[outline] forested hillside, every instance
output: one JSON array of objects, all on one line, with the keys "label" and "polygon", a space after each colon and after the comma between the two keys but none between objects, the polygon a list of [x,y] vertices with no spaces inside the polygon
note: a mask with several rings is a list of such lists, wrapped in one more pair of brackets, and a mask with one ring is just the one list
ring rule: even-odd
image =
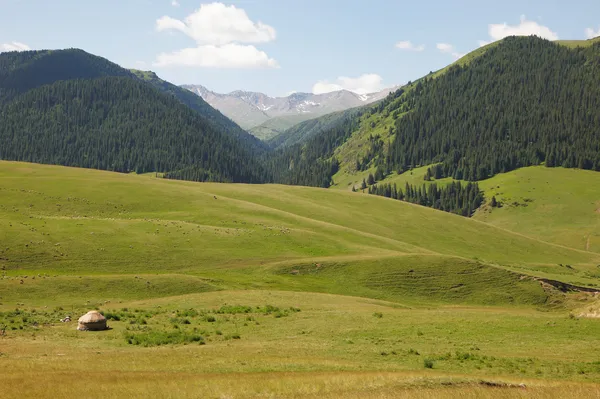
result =
[{"label": "forested hillside", "polygon": [[151,72],[129,71],[101,58],[76,50],[7,53],[0,55],[0,158],[96,168],[126,172],[164,172],[166,177],[202,181],[265,182],[330,187],[335,173],[375,173],[375,180],[422,165],[437,164],[430,172],[431,176],[475,181],[525,166],[540,165],[600,170],[600,44],[596,41],[563,44],[532,37],[511,37],[476,52],[442,71],[431,74],[396,91],[377,104],[331,115],[301,124],[270,143],[270,150],[206,103],[199,97],[162,80]]},{"label": "forested hillside", "polygon": [[264,161],[268,170],[272,171],[274,181],[285,184],[314,186],[328,188],[331,184],[331,178],[338,170],[339,162],[332,157],[335,149],[345,142],[358,127],[360,123],[360,116],[364,111],[358,108],[352,117],[342,118],[332,128],[322,131],[303,142],[282,148],[266,156]]},{"label": "forested hillside", "polygon": [[300,123],[286,130],[282,133],[268,140],[268,144],[274,149],[286,147],[306,141],[312,137],[334,128],[347,119],[354,118],[362,113],[362,109],[369,107],[367,106],[332,113],[318,118],[308,120]]},{"label": "forested hillside", "polygon": [[103,58],[94,56],[78,49],[50,51],[52,50],[0,53],[0,103],[8,101],[13,97],[31,89],[62,80],[79,79],[90,79],[105,76],[119,76],[134,77],[129,71]]},{"label": "forested hillside", "polygon": [[269,179],[269,174],[261,165],[254,151],[259,145],[247,145],[255,139],[240,140],[245,133],[215,117],[215,111],[209,107],[207,118],[203,116],[207,111],[182,104],[182,100],[172,93],[164,93],[117,65],[79,50],[9,53],[0,55],[1,76],[0,131],[0,158],[5,159],[102,169],[124,172],[168,172],[193,166],[203,172],[205,180],[260,183]]},{"label": "forested hillside", "polygon": [[[326,127],[319,134],[298,145],[301,149],[285,149],[281,152],[295,152],[296,156],[289,156],[291,169],[299,159],[309,159],[319,177],[315,179],[297,179],[305,184],[325,186],[332,181],[333,173],[354,173],[361,178],[377,168],[379,176],[424,165],[440,164],[430,172],[432,176],[476,181],[525,166],[544,164],[549,167],[558,166],[596,170],[600,169],[600,40],[552,42],[535,37],[510,37],[471,53],[451,66],[400,88],[378,104],[363,109],[350,119],[323,117],[295,127],[299,132],[313,125]],[[318,137],[336,137],[335,145],[345,150],[331,148],[331,140],[323,140]],[[283,136],[270,141],[277,144],[283,143],[290,138]]]},{"label": "forested hillside", "polygon": [[465,66],[454,66],[441,76],[434,79],[427,78],[404,96],[390,112],[409,110],[407,115],[396,120],[395,127],[396,138],[390,147],[388,157],[389,169],[403,171],[413,166],[441,162],[441,174],[459,179],[482,180],[501,172],[544,162],[549,166],[600,170],[600,47],[600,42],[588,47],[571,48],[534,37],[508,38]]},{"label": "forested hillside", "polygon": [[254,149],[260,150],[265,150],[269,147],[263,142],[244,130],[233,121],[211,106],[199,96],[186,89],[175,85],[160,78],[153,72],[149,71],[131,70],[134,75],[143,81],[147,82],[160,91],[175,97],[183,104],[202,115],[204,119],[212,123],[215,128],[236,137]]}]

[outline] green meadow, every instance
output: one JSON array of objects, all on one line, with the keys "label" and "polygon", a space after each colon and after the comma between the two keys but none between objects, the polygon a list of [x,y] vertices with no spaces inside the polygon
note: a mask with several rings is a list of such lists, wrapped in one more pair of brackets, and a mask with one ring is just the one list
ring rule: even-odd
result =
[{"label": "green meadow", "polygon": [[[503,202],[502,208],[482,209],[470,219],[390,199],[338,190],[272,185],[193,183],[143,176],[12,162],[0,162],[0,331],[1,397],[70,397],[77,391],[88,397],[295,397],[299,398],[476,397],[597,397],[600,393],[600,323],[593,317],[600,309],[595,293],[560,289],[538,279],[543,278],[593,288],[598,284],[600,257],[598,252],[595,174],[573,170],[528,168],[483,181],[480,186]],[[76,332],[76,318],[93,308],[104,312],[111,330],[101,332]],[[545,184],[567,185],[552,194]],[[58,321],[67,314],[75,320],[69,324]]]}]

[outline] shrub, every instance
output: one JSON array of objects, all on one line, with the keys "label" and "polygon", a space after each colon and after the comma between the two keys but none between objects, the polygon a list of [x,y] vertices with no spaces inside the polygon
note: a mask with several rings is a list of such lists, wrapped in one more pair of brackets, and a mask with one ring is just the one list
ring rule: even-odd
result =
[{"label": "shrub", "polygon": [[380,312],[375,312],[374,311],[373,316],[377,318],[382,318],[383,316],[384,315]]},{"label": "shrub", "polygon": [[121,315],[118,313],[116,313],[106,312],[104,315],[107,320],[121,321]]},{"label": "shrub", "polygon": [[242,314],[249,313],[252,311],[252,307],[248,306],[238,305],[226,305],[219,308],[220,309],[214,311],[214,313],[221,314]]},{"label": "shrub", "polygon": [[125,333],[125,339],[129,345],[137,345],[147,347],[158,346],[170,344],[180,344],[195,343],[204,344],[204,338],[198,334],[192,334],[179,330],[169,332],[159,331],[150,331],[136,334],[132,333]]},{"label": "shrub", "polygon": [[432,369],[434,365],[434,361],[430,359],[424,359],[424,366],[425,368]]},{"label": "shrub", "polygon": [[179,310],[177,312],[177,316],[182,317],[195,317],[199,315],[199,313],[197,310],[190,308],[191,309]]},{"label": "shrub", "polygon": [[211,315],[208,315],[204,317],[204,321],[209,322],[216,322],[216,318],[215,317]]}]

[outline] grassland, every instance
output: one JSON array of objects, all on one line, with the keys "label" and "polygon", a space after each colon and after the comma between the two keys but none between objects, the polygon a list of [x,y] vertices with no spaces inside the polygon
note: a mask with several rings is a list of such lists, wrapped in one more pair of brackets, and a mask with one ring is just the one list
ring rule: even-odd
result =
[{"label": "grassland", "polygon": [[[0,341],[2,397],[66,397],[82,391],[88,397],[431,397],[514,397],[559,397],[576,391],[581,398],[598,396],[600,326],[597,319],[577,317],[598,307],[593,294],[561,292],[535,279],[539,276],[593,287],[600,255],[512,232],[489,224],[393,200],[343,191],[271,185],[202,184],[89,170],[0,161],[0,329],[7,327]],[[58,323],[67,313],[75,317],[94,307],[109,315],[109,332],[87,333],[76,332],[74,323]],[[515,190],[506,180],[506,197]],[[92,379],[99,388],[89,388]]]},{"label": "grassland", "polygon": [[[495,226],[541,240],[586,251],[600,252],[600,174],[593,171],[536,166],[524,168],[498,175],[477,183],[484,192],[488,204],[493,196],[502,204],[500,208],[482,207],[473,218]],[[394,174],[387,177],[382,183],[397,184],[401,189],[406,183],[417,185],[436,183],[445,184],[453,180],[448,178],[427,182],[423,180],[429,165],[398,175]]]}]

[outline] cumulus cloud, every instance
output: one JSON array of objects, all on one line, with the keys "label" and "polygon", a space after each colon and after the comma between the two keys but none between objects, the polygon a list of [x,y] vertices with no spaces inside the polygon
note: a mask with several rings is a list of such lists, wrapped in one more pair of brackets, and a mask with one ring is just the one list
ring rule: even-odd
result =
[{"label": "cumulus cloud", "polygon": [[272,41],[277,36],[274,28],[261,22],[256,22],[251,21],[245,11],[237,8],[233,5],[227,6],[221,3],[212,3],[210,4],[202,4],[198,10],[186,17],[183,21],[164,16],[158,20],[156,27],[158,31],[175,30],[181,31],[200,44],[222,45],[234,42],[243,43],[260,43]]},{"label": "cumulus cloud", "polygon": [[592,28],[588,28],[585,30],[586,38],[589,39],[595,38],[600,36],[600,26],[597,31],[593,31],[595,30]]},{"label": "cumulus cloud", "polygon": [[410,41],[400,41],[396,43],[395,47],[402,50],[410,51],[421,52],[425,50],[425,45],[415,45]]},{"label": "cumulus cloud", "polygon": [[382,77],[376,74],[364,74],[356,78],[346,77],[338,77],[335,82],[330,82],[326,80],[320,81],[314,85],[312,90],[314,94],[322,94],[342,90],[346,90],[354,92],[358,94],[367,94],[383,90]]},{"label": "cumulus cloud", "polygon": [[159,67],[180,66],[218,68],[276,68],[279,66],[276,60],[269,58],[267,54],[251,45],[242,45],[232,43],[221,46],[207,45],[191,48],[187,48],[170,53],[163,53],[158,55],[154,65]]},{"label": "cumulus cloud", "polygon": [[441,52],[446,54],[450,54],[456,59],[462,58],[465,54],[464,53],[460,53],[456,51],[454,46],[450,44],[446,43],[436,43],[436,48]]},{"label": "cumulus cloud", "polygon": [[488,24],[488,33],[490,37],[489,41],[482,40],[478,41],[481,47],[495,41],[503,39],[509,36],[528,36],[535,35],[548,40],[558,40],[558,34],[550,29],[549,27],[541,25],[534,21],[527,20],[523,14],[520,19],[520,23],[516,25],[508,25],[507,23],[499,24]]},{"label": "cumulus cloud", "polygon": [[10,43],[0,44],[0,52],[22,51],[28,51],[32,49],[27,45],[23,43],[17,42],[12,42]]},{"label": "cumulus cloud", "polygon": [[155,65],[160,66],[176,66],[225,67],[241,68],[256,67],[278,67],[278,63],[254,46],[241,43],[265,43],[276,39],[276,32],[274,28],[261,22],[255,22],[251,20],[243,9],[215,2],[210,4],[202,4],[200,8],[182,20],[177,19],[167,16],[163,16],[156,21],[156,31],[161,32],[180,32],[191,38],[197,43],[197,47],[178,50],[168,54],[164,53],[158,56]]},{"label": "cumulus cloud", "polygon": [[179,7],[180,5],[178,1],[176,0],[172,0],[171,3],[172,6],[175,7]]}]

